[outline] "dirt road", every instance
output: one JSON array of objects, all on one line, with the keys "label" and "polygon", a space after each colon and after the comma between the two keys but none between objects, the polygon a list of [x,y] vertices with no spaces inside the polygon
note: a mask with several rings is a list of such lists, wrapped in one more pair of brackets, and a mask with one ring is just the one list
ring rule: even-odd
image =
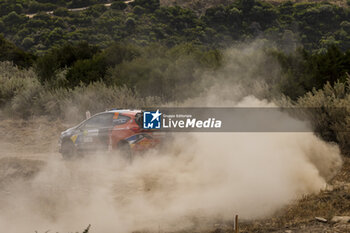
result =
[{"label": "dirt road", "polygon": [[[233,185],[231,189],[226,189],[233,181],[226,182],[220,187],[219,181],[227,178],[223,175],[233,169],[226,170],[225,165],[229,160],[217,163],[218,157],[211,161],[212,155],[200,153],[198,158],[189,156],[202,148],[188,147],[190,154],[177,145],[195,144],[195,140],[190,142],[187,138],[174,142],[171,156],[149,155],[136,161],[132,166],[125,166],[115,157],[102,158],[97,157],[84,160],[68,162],[63,161],[57,151],[57,141],[60,132],[69,126],[44,118],[27,121],[21,120],[0,120],[0,214],[0,227],[14,233],[22,230],[44,232],[51,229],[55,232],[81,232],[88,224],[92,224],[92,232],[115,232],[114,229],[122,229],[116,232],[124,232],[147,229],[151,232],[169,229],[174,232],[186,229],[190,232],[232,232],[231,209],[225,214],[226,206],[232,206],[240,209],[240,213],[244,214],[248,208],[247,217],[256,211],[255,204],[260,205],[259,199],[267,192],[267,199],[262,201],[262,207],[267,201],[271,206],[277,197],[273,196],[282,188],[271,183],[272,192],[262,189],[258,195],[244,190],[251,188],[245,183],[239,184],[237,173],[233,173],[236,177],[232,178],[238,185]],[[261,220],[242,220],[239,232],[273,232],[277,233],[326,232],[348,232],[350,226],[316,222],[314,217],[318,216],[330,219],[332,215],[350,215],[350,197],[346,188],[350,180],[350,160],[345,158],[343,168],[331,182],[332,190],[325,190],[318,194],[311,194],[284,207],[268,217]],[[245,174],[253,176],[253,182],[257,176],[253,174],[260,168],[265,174],[275,167],[265,170],[261,160],[258,167],[254,167]],[[240,161],[240,166],[230,165],[237,169],[244,164],[243,157],[236,154]],[[275,179],[270,176],[267,184],[261,177],[258,183],[265,182],[264,188]],[[300,170],[299,164],[297,170],[290,170],[295,172]],[[238,194],[239,199],[231,197]],[[260,155],[252,159],[259,160]],[[298,183],[302,182],[298,176]],[[286,174],[283,170],[281,174]]]},{"label": "dirt road", "polygon": [[[68,8],[68,11],[75,12],[86,10],[90,7],[88,6],[89,7],[73,8]],[[39,13],[35,13],[31,14],[26,14],[27,17],[32,18],[38,14]],[[113,3],[111,3],[102,4],[106,7],[109,8],[112,4]],[[44,13],[51,15],[55,12],[53,11],[48,11]],[[126,4],[128,4],[134,1],[135,0],[129,0],[125,1]]]},{"label": "dirt road", "polygon": [[57,147],[58,139],[60,132],[68,126],[63,124],[59,121],[51,121],[47,119],[43,118],[42,119],[38,119],[26,121],[22,120],[4,120],[0,121],[0,157],[14,157],[18,156],[27,158],[38,157],[45,157],[49,154],[53,154],[57,153]]}]

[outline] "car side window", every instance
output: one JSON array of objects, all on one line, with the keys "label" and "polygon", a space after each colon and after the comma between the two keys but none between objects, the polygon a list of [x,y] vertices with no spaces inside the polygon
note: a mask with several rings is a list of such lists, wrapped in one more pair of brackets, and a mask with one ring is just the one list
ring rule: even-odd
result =
[{"label": "car side window", "polygon": [[120,114],[119,115],[117,119],[113,119],[113,123],[114,127],[116,125],[121,125],[127,123],[131,118],[127,116]]},{"label": "car side window", "polygon": [[112,125],[112,120],[113,114],[111,113],[103,113],[105,114],[101,114],[94,116],[87,120],[83,126],[83,128],[98,128],[111,127]]}]

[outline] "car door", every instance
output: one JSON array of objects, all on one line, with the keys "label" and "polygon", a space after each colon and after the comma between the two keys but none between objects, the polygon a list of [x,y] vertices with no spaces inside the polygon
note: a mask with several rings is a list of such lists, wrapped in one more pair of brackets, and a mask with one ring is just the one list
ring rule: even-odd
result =
[{"label": "car door", "polygon": [[116,113],[113,118],[113,127],[112,138],[113,142],[111,143],[115,144],[129,136],[133,134],[133,131],[129,128],[132,126],[128,123],[130,123],[131,119],[130,117],[122,114]]},{"label": "car door", "polygon": [[85,151],[107,150],[109,143],[109,134],[113,126],[112,117],[113,119],[113,113],[102,113],[92,117],[85,122],[79,129],[79,136],[81,140],[80,143],[80,150]]}]

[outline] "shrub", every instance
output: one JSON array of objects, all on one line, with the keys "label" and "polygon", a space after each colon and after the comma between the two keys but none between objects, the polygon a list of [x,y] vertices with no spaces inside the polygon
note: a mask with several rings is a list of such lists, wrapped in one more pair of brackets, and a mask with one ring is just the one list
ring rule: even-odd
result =
[{"label": "shrub", "polygon": [[131,5],[136,6],[140,6],[152,12],[159,8],[160,6],[160,1],[158,0],[136,0],[132,2],[131,1]]},{"label": "shrub", "polygon": [[25,52],[19,48],[17,47],[12,43],[6,40],[5,39],[1,34],[0,36],[0,62],[3,61],[10,61],[17,65],[21,67],[25,67],[27,68],[31,66],[35,57],[31,54]]},{"label": "shrub", "polygon": [[126,4],[122,1],[115,1],[117,2],[113,2],[111,6],[112,9],[120,10],[124,10],[127,6],[127,4]]},{"label": "shrub", "polygon": [[39,58],[36,63],[35,69],[38,74],[40,82],[43,83],[50,82],[54,82],[55,76],[58,70],[63,68],[72,66],[77,60],[82,60],[92,58],[94,54],[98,53],[99,49],[95,46],[92,46],[85,42],[81,42],[75,45],[68,43],[63,46],[59,48],[55,48],[50,50],[50,52]]},{"label": "shrub", "polygon": [[67,8],[61,7],[59,8],[58,8],[52,13],[56,16],[59,16],[64,17],[69,15],[69,12]]},{"label": "shrub", "polygon": [[130,29],[135,27],[136,22],[134,18],[130,17],[128,17],[125,22],[125,25]]},{"label": "shrub", "polygon": [[[142,97],[139,94],[124,86],[107,85],[101,82],[95,82],[88,85],[82,85],[73,89],[69,88],[55,87],[51,87],[41,84],[36,74],[31,69],[27,70],[22,70],[15,66],[9,62],[0,62],[0,106],[8,116],[22,118],[26,119],[31,117],[44,115],[55,119],[59,118],[74,121],[80,120],[84,117],[84,113],[88,110],[94,113],[117,107],[120,108],[139,108],[147,106],[155,106],[160,104],[160,99],[152,96]],[[59,74],[59,79],[64,82],[65,71],[63,69]]]},{"label": "shrub", "polygon": [[32,38],[28,37],[24,38],[22,42],[22,46],[26,49],[28,49],[34,44],[34,40]]},{"label": "shrub", "polygon": [[79,85],[79,83],[89,84],[96,81],[100,81],[104,76],[106,69],[104,58],[101,56],[95,56],[94,58],[90,59],[80,60],[76,61],[72,67],[69,70],[67,74],[66,78],[68,82],[67,84],[71,87],[75,87],[75,86]]},{"label": "shrub", "polygon": [[343,153],[350,155],[350,143],[349,139],[350,135],[350,79],[349,77],[346,82],[337,82],[332,85],[329,82],[324,85],[323,89],[317,90],[315,89],[304,96],[298,99],[297,104],[299,107],[316,108],[316,109],[312,111],[311,118],[311,122],[316,133],[324,139],[328,141],[338,142]]},{"label": "shrub", "polygon": [[133,8],[133,12],[137,15],[142,15],[144,13],[145,9],[142,7],[138,5]]},{"label": "shrub", "polygon": [[35,74],[32,70],[22,70],[15,66],[10,62],[0,62],[0,107],[4,107],[5,105],[10,103],[14,97],[22,92],[27,89],[29,89],[32,87],[37,87],[38,81]]},{"label": "shrub", "polygon": [[8,14],[8,15],[3,17],[3,19],[4,23],[10,25],[14,26],[18,24],[23,23],[25,20],[25,18],[20,15],[19,15],[14,11]]}]

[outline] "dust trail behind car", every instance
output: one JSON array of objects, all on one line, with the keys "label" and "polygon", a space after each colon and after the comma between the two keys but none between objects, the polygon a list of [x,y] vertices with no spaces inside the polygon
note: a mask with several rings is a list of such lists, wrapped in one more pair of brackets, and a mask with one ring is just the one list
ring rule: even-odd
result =
[{"label": "dust trail behind car", "polygon": [[[195,231],[205,231],[218,222],[231,221],[236,213],[242,218],[249,220],[267,217],[279,210],[287,204],[305,194],[319,192],[339,169],[342,162],[338,146],[326,143],[311,133],[199,133],[175,134],[171,142],[158,150],[151,150],[134,159],[133,164],[127,164],[115,153],[98,153],[81,160],[65,161],[60,158],[54,147],[63,128],[59,123],[52,127],[44,127],[47,131],[33,130],[35,137],[30,132],[24,135],[19,131],[16,137],[7,137],[17,130],[15,122],[9,127],[4,123],[8,133],[2,132],[1,143],[9,146],[1,147],[3,156],[12,158],[0,158],[0,228],[10,233],[29,232],[43,232],[50,230],[56,232],[79,232],[91,223],[91,232],[113,233],[117,232],[148,231],[154,232],[182,230]],[[262,53],[253,44],[246,47],[227,51],[227,66],[215,74],[207,73],[196,85],[204,90],[202,95],[180,104],[182,106],[252,106],[257,107],[276,106],[271,102],[264,100],[264,92],[272,93],[271,89],[265,87],[263,75],[268,75],[270,81],[278,77],[278,68],[273,63],[265,61]],[[259,77],[255,76],[262,67],[266,69]]]}]

